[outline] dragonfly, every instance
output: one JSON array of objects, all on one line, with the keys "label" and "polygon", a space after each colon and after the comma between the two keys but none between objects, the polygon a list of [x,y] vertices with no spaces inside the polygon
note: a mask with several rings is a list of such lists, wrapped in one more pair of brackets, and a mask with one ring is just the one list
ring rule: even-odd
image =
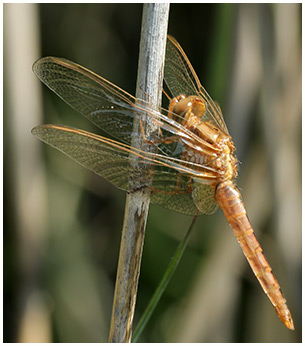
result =
[{"label": "dragonfly", "polygon": [[[238,162],[234,153],[235,147],[227,128],[219,105],[213,101],[201,84],[191,64],[181,46],[172,36],[168,36],[164,72],[164,80],[169,92],[169,107],[156,111],[151,109],[149,103],[137,99],[107,80],[79,65],[62,58],[44,57],[34,63],[33,70],[40,80],[68,104],[98,127],[115,139],[110,138],[67,126],[47,124],[35,127],[32,132],[39,139],[64,153],[74,160],[124,191],[131,192],[136,186],[148,188],[151,194],[151,202],[187,215],[210,214],[221,208],[250,266],[281,320],[287,328],[294,330],[293,320],[284,296],[251,226],[241,195],[235,183],[238,173]],[[152,170],[152,177],[148,186],[146,186],[142,164]],[[151,152],[137,147],[133,144],[138,140],[143,141],[153,148]],[[145,129],[151,123],[158,129],[147,135]],[[134,130],[134,120],[140,124],[138,132]],[[140,162],[139,166],[133,164],[134,157]]]}]

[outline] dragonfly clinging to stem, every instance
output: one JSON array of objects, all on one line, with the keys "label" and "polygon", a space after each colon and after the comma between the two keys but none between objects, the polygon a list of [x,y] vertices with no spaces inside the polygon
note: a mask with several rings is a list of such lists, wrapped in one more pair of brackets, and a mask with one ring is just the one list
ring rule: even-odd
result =
[{"label": "dragonfly clinging to stem", "polygon": [[[293,321],[285,299],[259,244],[248,218],[240,193],[235,184],[235,179],[238,173],[234,145],[224,121],[220,107],[214,102],[202,86],[193,68],[181,47],[173,37],[168,36],[166,52],[164,79],[172,96],[168,109],[162,109],[158,112],[151,110],[148,104],[138,100],[110,82],[81,66],[65,59],[50,57],[40,59],[33,65],[33,70],[40,79],[44,83],[67,103],[100,128],[118,140],[112,139],[70,127],[54,125],[43,125],[35,127],[32,131],[38,138],[63,152],[73,159],[123,190],[130,191],[136,182],[139,187],[143,182],[143,172],[130,163],[135,156],[153,171],[150,189],[152,202],[184,214],[193,215],[199,213],[212,214],[220,205],[255,275],[274,307],[279,317],[288,329],[294,329]],[[132,146],[133,138],[140,138],[155,148],[151,153]],[[148,122],[158,125],[159,129],[147,137],[143,130]],[[133,132],[133,120],[139,120],[141,131]]]}]

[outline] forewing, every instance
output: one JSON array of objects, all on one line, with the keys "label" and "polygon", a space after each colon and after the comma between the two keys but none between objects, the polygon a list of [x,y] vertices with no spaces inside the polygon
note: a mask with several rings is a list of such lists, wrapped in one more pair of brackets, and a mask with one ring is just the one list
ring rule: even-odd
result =
[{"label": "forewing", "polygon": [[184,167],[182,161],[174,160],[169,160],[169,158],[143,152],[104,137],[100,136],[84,131],[64,126],[48,125],[43,125],[37,127],[32,130],[33,134],[43,141],[61,151],[82,165],[110,182],[117,187],[128,192],[130,191],[130,180],[140,186],[144,184],[143,177],[143,171],[135,168],[131,168],[130,162],[132,155],[136,155],[141,162],[149,166],[153,169],[153,181],[151,186],[152,194],[152,202],[178,212],[185,214],[192,215],[196,214],[198,210],[193,201],[191,193],[192,191],[192,181],[189,175],[191,173],[196,173],[195,169],[192,171],[191,165]]},{"label": "forewing", "polygon": [[143,129],[146,125],[146,121],[151,121],[162,129],[145,140],[156,145],[158,153],[174,157],[180,157],[184,147],[175,142],[162,142],[162,139],[173,136],[178,136],[182,138],[186,144],[200,148],[200,139],[192,132],[174,120],[167,117],[167,111],[163,109],[163,114],[150,109],[148,104],[141,100],[141,105],[137,104],[137,100],[120,88],[101,77],[81,66],[77,64],[64,59],[52,57],[47,57],[39,60],[33,65],[33,69],[37,76],[53,91],[67,103],[83,115],[100,128],[108,133],[112,136],[130,145],[132,138],[139,137],[144,140],[142,131],[133,132],[133,124],[134,120],[141,121]]},{"label": "forewing", "polygon": [[164,72],[164,79],[173,97],[176,97],[180,95],[187,95],[185,96],[197,95],[201,96],[206,103],[206,111],[202,118],[202,122],[208,120],[212,122],[226,133],[229,133],[221,113],[209,95],[202,86],[191,64],[181,46],[172,36],[168,35],[166,53]]}]

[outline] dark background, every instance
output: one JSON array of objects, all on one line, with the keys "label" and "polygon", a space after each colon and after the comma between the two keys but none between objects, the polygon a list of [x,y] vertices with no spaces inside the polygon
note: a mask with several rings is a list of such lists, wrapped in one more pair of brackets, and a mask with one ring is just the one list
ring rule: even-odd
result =
[{"label": "dark background", "polygon": [[[38,58],[49,55],[63,57],[89,68],[132,94],[135,92],[142,9],[142,4],[4,4],[4,272],[4,342],[106,342],[108,336],[124,206],[125,194],[55,150],[44,145],[30,134],[31,128],[42,123],[64,124],[99,133],[97,128],[69,107],[38,81],[31,70],[32,63]],[[267,257],[287,299],[294,319],[296,331],[288,331],[280,321],[246,262],[221,211],[211,216],[201,216],[197,222],[185,255],[140,340],[144,342],[301,342],[301,15],[301,4],[172,4],[168,32],[180,42],[206,90],[221,106],[227,125],[235,143],[240,164],[239,186],[251,221]],[[191,222],[191,218],[151,205],[149,213],[135,317],[136,324],[160,280],[172,255]]]}]

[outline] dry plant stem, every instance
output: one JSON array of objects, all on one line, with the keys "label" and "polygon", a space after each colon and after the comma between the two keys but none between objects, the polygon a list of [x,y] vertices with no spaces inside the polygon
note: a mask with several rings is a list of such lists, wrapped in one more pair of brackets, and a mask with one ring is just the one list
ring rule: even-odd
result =
[{"label": "dry plant stem", "polygon": [[[130,342],[140,268],[146,223],[150,198],[149,189],[144,187],[149,185],[153,174],[142,163],[139,169],[143,170],[143,179],[141,186],[132,185],[134,191],[127,196],[118,267],[111,322],[109,342]],[[161,104],[164,60],[169,9],[169,4],[144,4],[143,8],[142,27],[138,71],[137,90],[136,97],[149,103],[150,108],[158,110]],[[132,143],[132,146],[146,150],[150,150],[149,146],[143,140],[142,142]],[[156,130],[152,124],[145,124],[145,133],[148,137],[151,132]],[[141,131],[139,123],[134,123],[134,131]],[[134,158],[132,165],[139,168],[140,163]]]}]

